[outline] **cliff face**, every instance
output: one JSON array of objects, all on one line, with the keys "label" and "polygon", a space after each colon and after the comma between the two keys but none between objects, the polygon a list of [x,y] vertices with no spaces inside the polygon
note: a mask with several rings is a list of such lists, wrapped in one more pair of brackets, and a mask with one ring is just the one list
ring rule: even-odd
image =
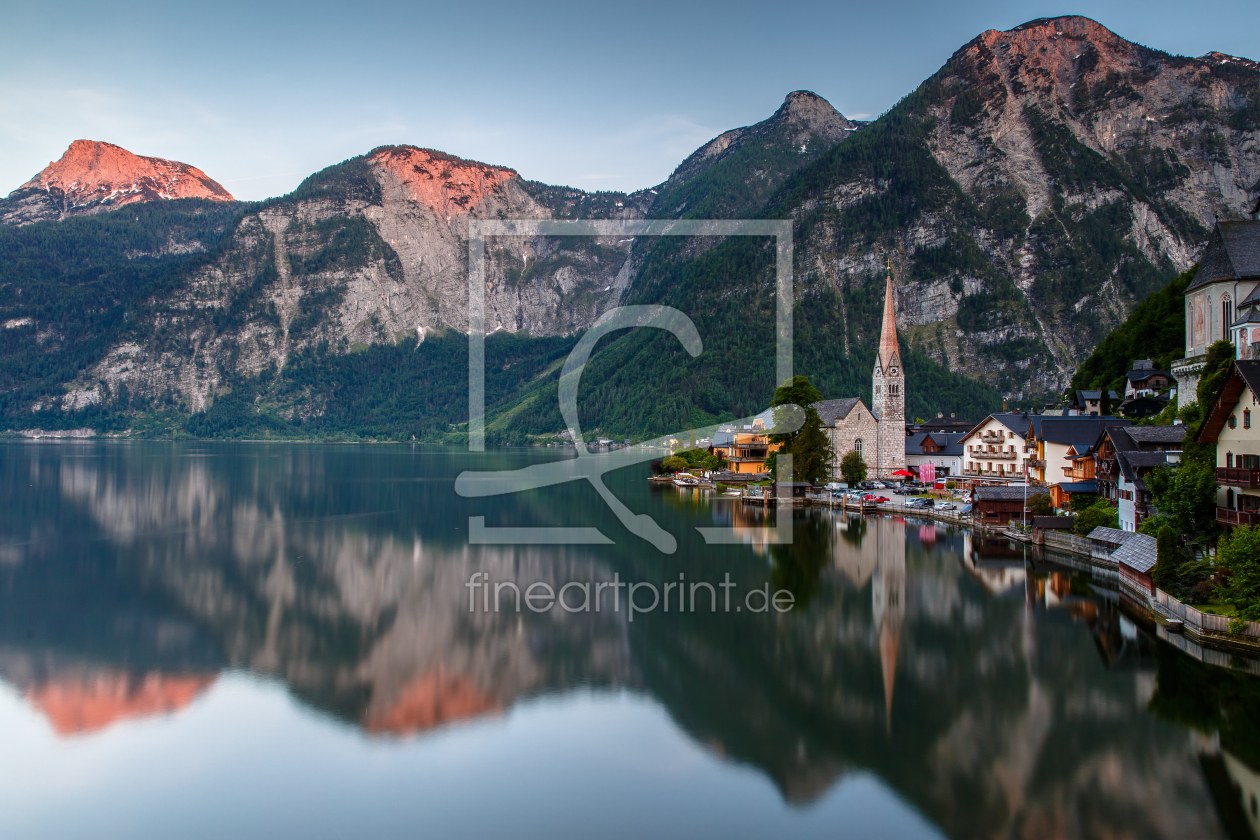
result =
[{"label": "cliff face", "polygon": [[[449,329],[467,331],[467,223],[470,218],[552,218],[580,200],[584,216],[642,218],[643,198],[607,194],[594,200],[577,190],[538,190],[508,169],[467,161],[437,152],[399,145],[378,149],[312,176],[290,196],[246,212],[210,259],[203,260],[168,291],[146,300],[139,332],[130,340],[118,342],[58,400],[37,406],[71,408],[97,404],[121,393],[148,399],[168,394],[193,412],[207,406],[226,379],[284,366],[292,353],[324,345],[342,353],[373,344],[413,341]],[[487,243],[486,328],[538,336],[565,335],[585,327],[617,300],[628,279],[629,242],[508,238]]]},{"label": "cliff face", "polygon": [[0,223],[19,225],[111,210],[133,203],[162,199],[197,198],[229,202],[234,200],[230,193],[200,170],[187,164],[160,158],[138,156],[113,144],[77,139],[62,156],[0,202]]},{"label": "cliff face", "polygon": [[[1015,396],[1064,388],[1073,369],[1139,300],[1194,263],[1215,214],[1238,218],[1248,211],[1260,178],[1260,64],[1215,53],[1196,59],[1169,56],[1126,41],[1090,19],[1066,17],[1032,22],[1007,32],[988,31],[959,50],[941,70],[872,127],[835,149],[778,197],[778,209],[797,218],[808,240],[798,244],[808,287],[832,290],[851,306],[854,287],[868,293],[890,256],[899,281],[899,326],[911,345],[966,375],[987,380]],[[874,337],[845,330],[849,346]]]}]

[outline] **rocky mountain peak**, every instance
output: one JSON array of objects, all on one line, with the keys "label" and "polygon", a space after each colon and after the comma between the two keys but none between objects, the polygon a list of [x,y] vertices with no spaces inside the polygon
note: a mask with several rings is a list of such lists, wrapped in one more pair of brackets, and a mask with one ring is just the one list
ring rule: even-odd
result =
[{"label": "rocky mountain peak", "polygon": [[379,147],[369,154],[368,161],[373,168],[385,196],[424,204],[444,218],[467,214],[503,182],[519,177],[515,170],[462,159],[442,152],[404,145]]},{"label": "rocky mountain peak", "polygon": [[810,91],[798,90],[788,94],[783,103],[769,118],[753,125],[726,131],[691,154],[659,189],[661,193],[652,213],[683,214],[697,209],[690,195],[709,177],[743,182],[742,197],[710,202],[703,212],[719,215],[753,211],[789,175],[816,160],[861,125],[846,118],[825,99]]},{"label": "rocky mountain peak", "polygon": [[181,162],[136,155],[116,145],[99,141],[75,140],[62,156],[12,193],[0,206],[0,221],[19,224],[113,209],[133,203],[161,199],[199,198],[219,201],[234,201],[229,192],[199,169]]},{"label": "rocky mountain peak", "polygon": [[810,91],[798,90],[788,94],[779,109],[767,120],[765,124],[789,126],[804,137],[812,136],[823,142],[839,142],[848,132],[857,128],[858,124],[847,119],[825,99]]}]

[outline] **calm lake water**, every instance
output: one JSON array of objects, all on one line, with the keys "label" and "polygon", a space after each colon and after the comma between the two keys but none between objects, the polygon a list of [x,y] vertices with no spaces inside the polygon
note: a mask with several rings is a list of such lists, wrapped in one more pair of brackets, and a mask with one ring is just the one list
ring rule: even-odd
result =
[{"label": "calm lake water", "polygon": [[[1249,678],[1201,665],[1153,638],[1089,575],[1025,557],[1024,547],[975,541],[970,534],[914,518],[849,518],[839,511],[796,511],[791,546],[764,546],[761,510],[646,482],[646,465],[608,474],[607,485],[635,514],[647,514],[678,539],[678,551],[665,555],[625,529],[588,485],[575,483],[504,497],[461,499],[453,489],[460,471],[515,468],[561,457],[556,450],[509,450],[473,455],[459,450],[398,446],[14,442],[0,445],[0,831],[5,838],[442,837],[1176,837],[1242,837],[1254,829],[1256,710]],[[477,571],[493,584],[638,583],[733,583],[714,600],[700,586],[696,611],[676,607],[629,615],[606,588],[601,611],[517,611],[506,587],[496,613],[467,584]],[[596,526],[612,545],[469,545],[470,516],[491,526]],[[790,611],[756,611],[764,586],[794,594]],[[695,527],[731,527],[740,543],[707,546]]]}]

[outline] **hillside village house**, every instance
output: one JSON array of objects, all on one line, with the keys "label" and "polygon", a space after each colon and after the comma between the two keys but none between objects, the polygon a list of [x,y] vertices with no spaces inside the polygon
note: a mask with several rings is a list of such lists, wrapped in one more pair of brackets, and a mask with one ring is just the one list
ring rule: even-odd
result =
[{"label": "hillside village house", "polygon": [[1231,338],[1236,348],[1236,358],[1249,360],[1260,357],[1260,315],[1256,312],[1260,303],[1260,223],[1253,212],[1253,220],[1218,222],[1213,229],[1195,275],[1185,291],[1185,358],[1172,363],[1172,372],[1177,379],[1179,394],[1195,395],[1208,346],[1218,340]]},{"label": "hillside village house", "polygon": [[1153,361],[1149,359],[1133,361],[1133,368],[1126,374],[1124,398],[1128,400],[1136,397],[1157,395],[1167,389],[1176,382],[1171,373],[1154,368]]},{"label": "hillside village house", "polygon": [[1134,532],[1151,513],[1152,495],[1146,484],[1147,477],[1158,467],[1179,463],[1186,427],[1176,426],[1108,426],[1103,429],[1091,449],[1094,461],[1098,495],[1116,504],[1121,531]]},{"label": "hillside village house", "polygon": [[964,447],[961,442],[966,433],[920,432],[905,438],[905,452],[907,469],[917,473],[921,465],[929,463],[933,465],[935,477],[949,477],[961,475],[963,468]]},{"label": "hillside village house", "polygon": [[1216,444],[1217,458],[1216,479],[1218,484],[1217,521],[1225,526],[1260,525],[1260,400],[1260,360],[1240,360],[1235,363],[1221,395],[1200,428],[1199,441]]},{"label": "hillside village house", "polygon": [[[1066,407],[1060,416],[1100,416],[1103,412],[1103,390],[1069,390],[1066,395]],[[1119,403],[1121,397],[1113,390],[1107,390],[1109,406],[1114,407]]]},{"label": "hillside village house", "polygon": [[[1123,418],[1088,416],[1056,416],[1036,415],[1029,419],[1023,432],[1029,452],[1029,475],[1033,480],[1048,485],[1059,484],[1066,480],[1075,482],[1073,457],[1084,455],[1097,440],[1101,430],[1107,426],[1128,426],[1131,422]],[[1091,489],[1078,488],[1078,492],[1095,492]]]},{"label": "hillside village house", "polygon": [[991,414],[960,439],[964,451],[962,476],[974,480],[987,480],[997,482],[1025,481],[1025,433],[1032,415],[1024,412]]}]

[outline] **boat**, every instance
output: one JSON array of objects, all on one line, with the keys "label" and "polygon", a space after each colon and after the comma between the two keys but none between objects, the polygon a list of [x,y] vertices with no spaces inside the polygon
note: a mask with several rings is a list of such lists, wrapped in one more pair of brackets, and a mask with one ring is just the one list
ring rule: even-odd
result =
[{"label": "boat", "polygon": [[673,483],[679,487],[698,487],[707,484],[703,480],[693,475],[685,473],[679,473],[674,476]]}]

